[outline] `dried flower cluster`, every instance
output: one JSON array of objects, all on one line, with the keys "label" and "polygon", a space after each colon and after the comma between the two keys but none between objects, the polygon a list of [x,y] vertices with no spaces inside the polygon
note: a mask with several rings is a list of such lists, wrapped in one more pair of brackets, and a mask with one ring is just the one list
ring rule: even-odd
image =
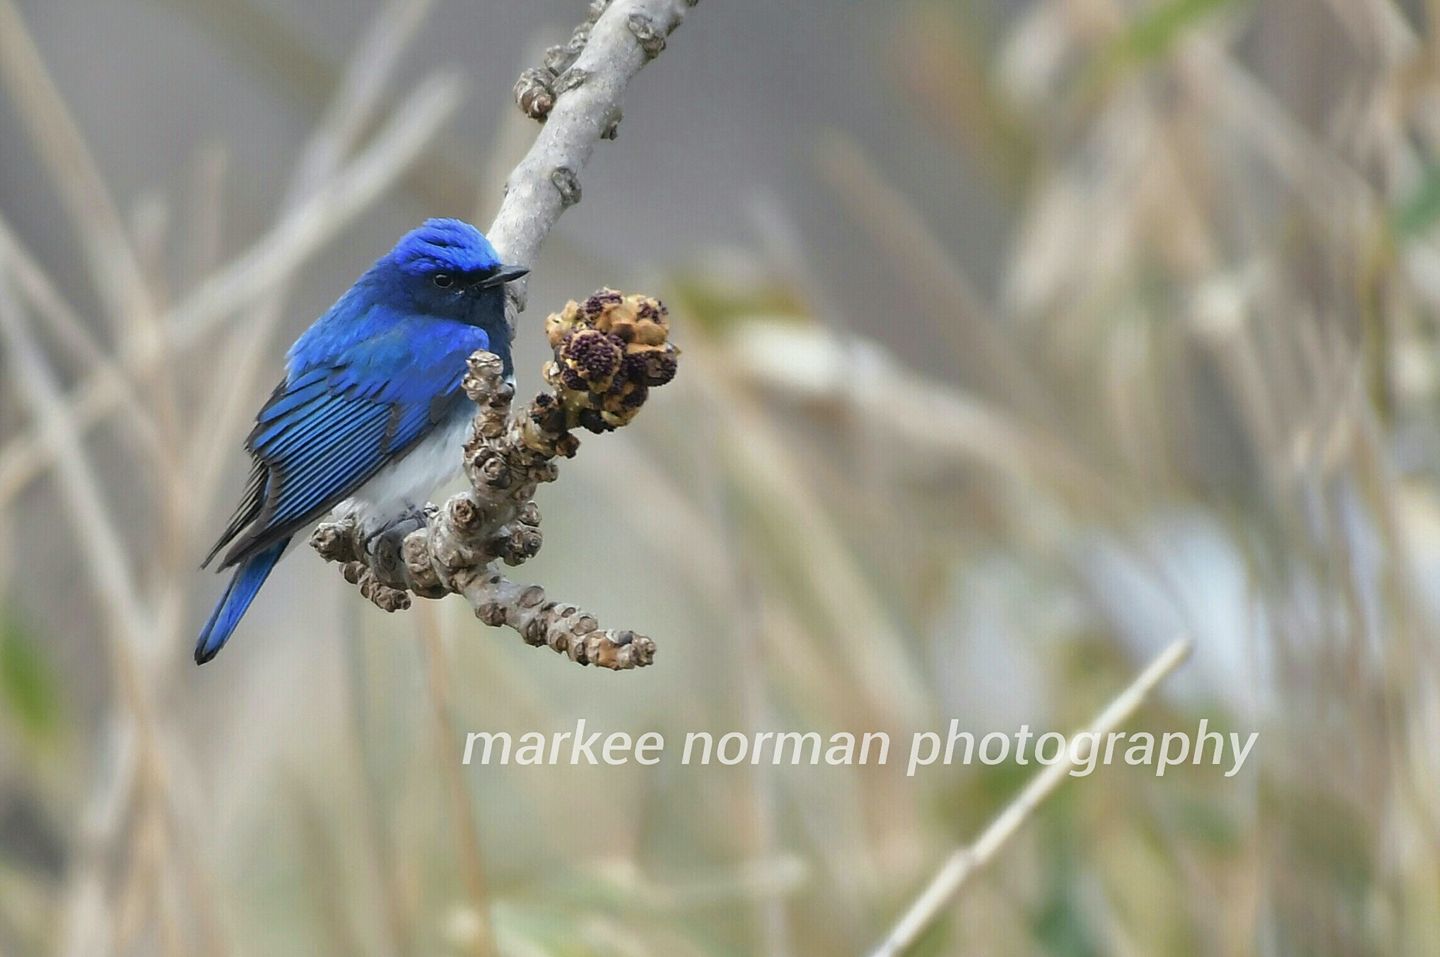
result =
[{"label": "dried flower cluster", "polygon": [[545,369],[546,380],[555,390],[545,427],[560,431],[582,427],[598,434],[628,424],[645,401],[650,387],[666,384],[676,375],[678,351],[669,340],[668,314],[662,303],[649,297],[623,295],[611,289],[602,289],[581,303],[570,301],[562,311],[547,318],[545,332],[556,357]]},{"label": "dried flower cluster", "polygon": [[493,567],[498,560],[515,567],[534,556],[541,546],[540,515],[533,497],[539,485],[557,478],[556,458],[573,456],[580,445],[575,428],[604,433],[629,423],[645,401],[651,388],[669,382],[676,373],[678,351],[669,340],[668,310],[657,299],[605,289],[548,317],[545,328],[554,354],[544,373],[552,391],[539,393],[525,409],[512,413],[514,387],[503,379],[500,359],[484,351],[471,355],[463,388],[478,407],[471,438],[464,447],[464,470],[472,488],[367,540],[351,519],[321,524],[310,540],[322,557],[342,564],[345,577],[382,610],[393,611],[409,607],[411,594],[432,598],[462,593],[486,624],[510,626],[531,644],[548,646],[582,664],[591,663],[618,670],[650,664],[654,653],[653,641],[629,631],[601,630],[594,618],[575,607],[548,600],[541,586],[523,586],[507,580]]}]

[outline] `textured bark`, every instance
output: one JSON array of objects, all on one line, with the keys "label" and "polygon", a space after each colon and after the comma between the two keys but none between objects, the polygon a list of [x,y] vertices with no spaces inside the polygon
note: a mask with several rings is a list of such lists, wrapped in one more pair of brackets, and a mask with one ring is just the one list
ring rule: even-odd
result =
[{"label": "textured bark", "polygon": [[[598,141],[616,137],[622,114],[623,92],[636,74],[665,48],[667,39],[697,0],[594,0],[587,20],[578,26],[567,43],[548,49],[542,64],[524,71],[514,87],[517,104],[526,114],[544,122],[534,144],[507,180],[505,199],[486,235],[506,261],[533,265],[544,240],[565,209],[581,199],[580,175]],[[512,319],[525,305],[526,284],[512,284]]]}]

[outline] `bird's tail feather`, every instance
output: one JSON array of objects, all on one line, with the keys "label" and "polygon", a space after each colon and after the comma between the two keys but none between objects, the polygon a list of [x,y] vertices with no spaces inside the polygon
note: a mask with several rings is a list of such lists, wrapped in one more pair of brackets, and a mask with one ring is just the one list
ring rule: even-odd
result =
[{"label": "bird's tail feather", "polygon": [[226,643],[262,585],[282,555],[289,540],[288,536],[244,561],[235,571],[229,584],[200,633],[195,648],[194,657],[197,664],[203,664],[213,658]]}]

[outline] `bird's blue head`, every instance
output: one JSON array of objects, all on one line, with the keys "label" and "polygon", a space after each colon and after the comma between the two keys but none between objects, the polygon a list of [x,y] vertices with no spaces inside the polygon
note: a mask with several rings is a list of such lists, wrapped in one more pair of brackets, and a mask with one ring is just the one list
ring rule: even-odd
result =
[{"label": "bird's blue head", "polygon": [[391,251],[377,263],[373,272],[413,307],[426,314],[483,327],[494,338],[498,331],[501,342],[508,342],[504,319],[504,285],[527,274],[527,267],[503,264],[488,240],[475,226],[456,219],[431,219],[402,237]]}]

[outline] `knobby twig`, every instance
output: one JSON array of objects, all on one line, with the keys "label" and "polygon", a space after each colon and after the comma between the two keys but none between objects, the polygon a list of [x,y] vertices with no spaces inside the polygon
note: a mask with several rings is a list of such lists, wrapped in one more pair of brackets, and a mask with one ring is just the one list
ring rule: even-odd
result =
[{"label": "knobby twig", "polygon": [[973,844],[960,848],[953,853],[881,944],[872,952],[871,957],[899,957],[913,946],[959,892],[967,880],[992,860],[1036,810],[1064,781],[1071,770],[1087,761],[1097,742],[1136,712],[1155,688],[1187,659],[1194,645],[1188,637],[1182,637],[1171,644],[1147,666],[1123,692],[1111,701],[1083,732],[1073,735],[1064,760],[1048,765],[1030,780],[1020,793],[985,829]]},{"label": "knobby twig", "polygon": [[492,567],[497,560],[517,566],[535,555],[541,546],[540,519],[533,497],[538,486],[557,478],[556,458],[573,456],[580,445],[574,429],[607,432],[629,423],[642,406],[650,388],[666,384],[676,373],[678,352],[668,340],[668,313],[656,299],[604,290],[549,317],[545,329],[555,355],[544,374],[552,390],[538,394],[521,412],[511,413],[515,387],[504,377],[500,359],[487,351],[471,355],[463,388],[478,407],[470,440],[464,446],[464,468],[472,488],[425,512],[418,529],[413,518],[376,533],[347,518],[317,526],[310,544],[326,559],[342,564],[346,578],[382,610],[393,611],[409,607],[411,594],[432,598],[462,594],[485,624],[510,626],[530,644],[547,646],[579,663],[623,671],[652,663],[654,642],[630,631],[600,629],[594,617],[573,606],[548,599],[542,586],[515,584]]},{"label": "knobby twig", "polygon": [[[617,135],[623,92],[635,75],[665,48],[666,40],[697,0],[592,0],[588,21],[580,25],[568,43],[547,52],[544,67],[527,70],[516,84],[516,98],[522,109],[545,123],[531,148],[506,183],[506,195],[487,235],[506,261],[533,264],[544,240],[565,209],[581,200],[580,174],[599,140]],[[524,308],[526,284],[524,280],[511,286],[513,299],[514,313]]]}]

